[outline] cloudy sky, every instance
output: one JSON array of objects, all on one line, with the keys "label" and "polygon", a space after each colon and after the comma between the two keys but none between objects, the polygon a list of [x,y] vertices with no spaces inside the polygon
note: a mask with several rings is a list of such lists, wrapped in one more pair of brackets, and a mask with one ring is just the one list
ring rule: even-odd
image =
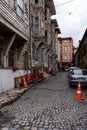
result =
[{"label": "cloudy sky", "polygon": [[51,18],[56,18],[61,31],[61,35],[58,36],[65,37],[71,37],[73,38],[74,46],[77,47],[78,47],[78,43],[79,45],[78,41],[82,39],[83,36],[87,26],[87,0],[54,0],[54,2],[56,10],[56,15]]}]

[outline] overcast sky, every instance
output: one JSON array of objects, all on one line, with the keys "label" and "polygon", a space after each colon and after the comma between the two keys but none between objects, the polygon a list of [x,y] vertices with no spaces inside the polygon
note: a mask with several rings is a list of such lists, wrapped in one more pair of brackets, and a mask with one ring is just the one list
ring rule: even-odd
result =
[{"label": "overcast sky", "polygon": [[56,15],[51,18],[56,18],[58,22],[59,27],[61,31],[61,35],[58,36],[65,37],[71,37],[73,38],[73,42],[75,47],[78,47],[78,41],[82,39],[83,36],[87,26],[87,0],[54,0],[54,2],[56,10]]}]

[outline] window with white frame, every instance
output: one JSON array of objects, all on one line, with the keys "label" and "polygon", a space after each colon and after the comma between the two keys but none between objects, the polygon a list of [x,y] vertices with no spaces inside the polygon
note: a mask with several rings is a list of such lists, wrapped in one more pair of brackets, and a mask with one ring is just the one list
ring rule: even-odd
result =
[{"label": "window with white frame", "polygon": [[63,40],[64,43],[67,43],[69,41],[67,40]]},{"label": "window with white frame", "polygon": [[69,48],[70,51],[72,47],[71,46],[67,47]]},{"label": "window with white frame", "polygon": [[68,56],[64,56],[64,60],[68,60]]},{"label": "window with white frame", "polygon": [[17,8],[17,13],[23,20],[24,18],[24,0],[17,0],[18,7]]},{"label": "window with white frame", "polygon": [[64,48],[64,51],[67,51],[68,49],[68,47],[66,45]]},{"label": "window with white frame", "polygon": [[39,31],[39,17],[35,17],[35,32],[38,33]]},{"label": "window with white frame", "polygon": [[71,59],[71,55],[69,55],[69,61]]}]

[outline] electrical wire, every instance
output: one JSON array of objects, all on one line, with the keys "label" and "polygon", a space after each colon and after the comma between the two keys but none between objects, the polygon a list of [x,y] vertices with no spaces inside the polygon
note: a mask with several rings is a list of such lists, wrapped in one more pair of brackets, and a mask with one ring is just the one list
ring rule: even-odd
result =
[{"label": "electrical wire", "polygon": [[75,1],[76,0],[71,0],[69,1],[68,1],[64,3],[57,5],[54,6],[56,7],[60,6],[73,2],[71,1]]}]

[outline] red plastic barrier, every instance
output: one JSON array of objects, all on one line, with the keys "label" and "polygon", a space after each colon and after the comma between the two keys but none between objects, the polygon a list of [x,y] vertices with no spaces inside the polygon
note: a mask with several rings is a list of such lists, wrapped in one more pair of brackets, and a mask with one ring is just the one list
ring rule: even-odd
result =
[{"label": "red plastic barrier", "polygon": [[25,79],[27,83],[32,83],[36,80],[35,79],[34,73],[30,73],[32,74],[27,74],[25,75]]},{"label": "red plastic barrier", "polygon": [[26,82],[29,83],[31,82],[31,74],[26,74],[25,77]]},{"label": "red plastic barrier", "polygon": [[53,73],[53,71],[51,70],[46,70],[45,72],[50,75],[54,74]]},{"label": "red plastic barrier", "polygon": [[43,73],[38,72],[37,75],[37,80],[39,81],[43,79]]},{"label": "red plastic barrier", "polygon": [[35,77],[33,72],[31,75],[31,81],[34,82],[35,81]]}]

